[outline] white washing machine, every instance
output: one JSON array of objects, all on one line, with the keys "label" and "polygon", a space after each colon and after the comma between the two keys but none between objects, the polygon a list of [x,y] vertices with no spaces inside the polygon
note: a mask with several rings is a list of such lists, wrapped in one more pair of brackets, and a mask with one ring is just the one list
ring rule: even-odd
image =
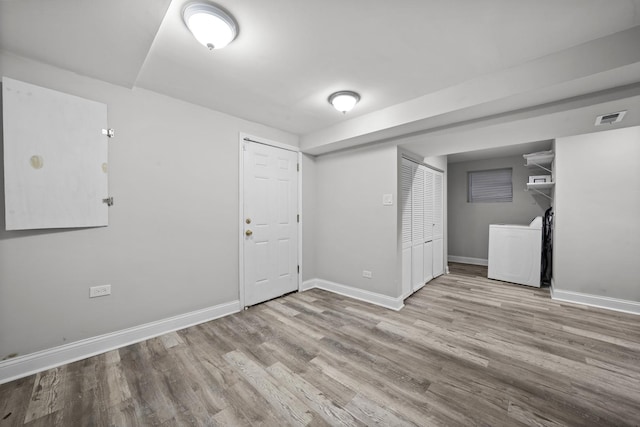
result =
[{"label": "white washing machine", "polygon": [[540,287],[541,259],[542,231],[542,217],[537,217],[528,225],[517,225],[495,224],[490,225],[488,264],[488,278],[536,287]]}]

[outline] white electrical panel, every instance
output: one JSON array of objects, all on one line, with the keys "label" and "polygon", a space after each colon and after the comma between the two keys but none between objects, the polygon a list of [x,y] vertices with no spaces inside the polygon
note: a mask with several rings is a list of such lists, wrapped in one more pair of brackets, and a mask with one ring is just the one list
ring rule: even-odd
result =
[{"label": "white electrical panel", "polygon": [[3,128],[6,230],[16,230],[104,226],[108,225],[108,153],[107,142],[111,134],[107,126],[107,105],[4,77],[2,82],[3,116]]}]

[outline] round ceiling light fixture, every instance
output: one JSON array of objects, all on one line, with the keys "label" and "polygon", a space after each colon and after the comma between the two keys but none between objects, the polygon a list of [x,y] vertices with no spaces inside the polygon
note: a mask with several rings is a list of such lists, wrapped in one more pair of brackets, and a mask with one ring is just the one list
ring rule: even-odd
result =
[{"label": "round ceiling light fixture", "polygon": [[183,15],[184,22],[198,42],[199,42],[211,50],[223,48],[235,39],[238,33],[238,25],[232,16],[220,8],[212,4],[206,3],[191,3],[184,8]]},{"label": "round ceiling light fixture", "polygon": [[329,96],[328,101],[335,109],[343,113],[343,114],[353,109],[355,105],[359,102],[360,98],[359,94],[353,91],[339,91],[334,93]]}]

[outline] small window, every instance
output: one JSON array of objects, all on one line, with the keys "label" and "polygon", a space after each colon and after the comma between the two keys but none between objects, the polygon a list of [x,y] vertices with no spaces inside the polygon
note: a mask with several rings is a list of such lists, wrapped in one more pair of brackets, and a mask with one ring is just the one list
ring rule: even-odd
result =
[{"label": "small window", "polygon": [[512,182],[512,168],[500,169],[468,172],[468,203],[512,202],[513,193]]}]

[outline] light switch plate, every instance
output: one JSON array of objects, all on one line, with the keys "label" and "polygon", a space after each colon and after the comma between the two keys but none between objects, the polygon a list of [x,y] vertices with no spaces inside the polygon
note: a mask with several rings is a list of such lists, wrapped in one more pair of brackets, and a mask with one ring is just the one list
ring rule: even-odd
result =
[{"label": "light switch plate", "polygon": [[99,297],[106,296],[111,294],[111,286],[112,285],[108,284],[106,285],[96,286],[88,288],[90,289],[89,298],[94,298]]},{"label": "light switch plate", "polygon": [[383,194],[383,205],[388,206],[393,205],[393,199],[392,194]]}]

